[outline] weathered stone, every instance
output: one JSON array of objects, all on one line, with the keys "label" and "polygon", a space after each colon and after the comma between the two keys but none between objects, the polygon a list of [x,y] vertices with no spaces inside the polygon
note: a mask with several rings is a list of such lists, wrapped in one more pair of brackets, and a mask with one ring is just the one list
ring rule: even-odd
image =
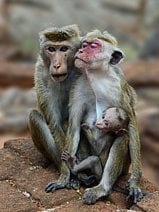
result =
[{"label": "weathered stone", "polygon": [[24,162],[24,161],[18,154],[11,151],[7,149],[0,149],[0,159],[1,163],[0,170],[0,180],[12,179],[13,177],[17,172],[22,174],[23,168],[24,170],[27,166]]},{"label": "weathered stone", "polygon": [[33,165],[34,166],[38,166],[47,167],[51,162],[46,159],[36,148],[33,144],[32,140],[29,138],[23,138],[25,139],[20,139],[10,140],[6,142],[5,141],[4,147],[5,149],[9,149],[14,152],[16,152],[22,156],[25,160],[25,162],[29,162],[28,163]]},{"label": "weathered stone", "polygon": [[[22,202],[24,212],[25,211],[29,210],[32,211],[67,211],[72,212],[81,210],[85,212],[90,211],[125,211],[133,205],[126,201],[126,196],[122,194],[113,191],[109,196],[104,198],[100,201],[93,205],[84,205],[81,198],[82,198],[81,194],[72,189],[63,189],[56,191],[53,193],[45,193],[44,189],[48,182],[58,179],[59,174],[53,165],[54,164],[50,165],[36,149],[30,139],[18,139],[13,141],[9,141],[5,143],[5,148],[0,151],[0,161],[3,161],[0,171],[1,171],[0,176],[1,183],[8,183],[4,187],[8,189],[3,189],[4,197],[9,194],[7,192],[16,194],[8,199],[8,207],[6,202],[5,205],[0,205],[0,209],[2,212],[4,208],[9,211],[12,204],[15,204],[15,212],[20,201]],[[157,190],[154,185],[143,178],[141,180],[141,188],[144,190],[152,193]],[[118,185],[124,188],[126,182],[129,176],[123,177],[118,181]],[[138,205],[136,211],[142,211]],[[80,190],[82,194],[84,191],[83,186]],[[145,202],[148,202],[150,198],[146,198]],[[19,195],[24,197],[20,200]],[[21,205],[18,210],[21,211]],[[12,188],[7,188],[8,185]],[[16,190],[14,192],[10,189]]]},{"label": "weathered stone", "polygon": [[159,210],[159,191],[155,192],[151,194],[148,195],[138,203],[137,204],[137,205],[132,207],[131,209],[133,210],[137,210],[139,208],[142,210],[140,211],[154,212],[158,212]]},{"label": "weathered stone", "polygon": [[17,188],[14,184],[8,181],[0,181],[0,191],[1,189],[0,196],[0,211],[6,212],[15,211],[38,211],[38,205],[37,207],[38,202],[34,200],[33,200],[31,196],[27,196],[26,194],[27,194],[26,192],[18,189]]}]

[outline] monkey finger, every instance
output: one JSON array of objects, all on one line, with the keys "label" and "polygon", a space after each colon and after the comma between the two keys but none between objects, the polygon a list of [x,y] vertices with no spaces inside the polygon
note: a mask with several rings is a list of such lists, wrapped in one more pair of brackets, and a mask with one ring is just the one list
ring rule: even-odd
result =
[{"label": "monkey finger", "polygon": [[62,153],[62,156],[68,156],[66,157],[71,156],[69,152],[65,151]]},{"label": "monkey finger", "polygon": [[67,151],[63,151],[62,155],[67,155],[69,153]]},{"label": "monkey finger", "polygon": [[61,156],[61,160],[62,158],[66,158],[66,159],[72,156],[69,156],[71,155],[65,152],[63,152]]},{"label": "monkey finger", "polygon": [[61,159],[63,160],[67,160],[68,159],[67,155],[61,155]]},{"label": "monkey finger", "polygon": [[61,159],[65,161],[72,160],[74,159],[69,155],[61,155]]},{"label": "monkey finger", "polygon": [[138,201],[138,193],[137,189],[134,189],[132,199],[133,197],[133,203],[135,203],[135,205]]}]

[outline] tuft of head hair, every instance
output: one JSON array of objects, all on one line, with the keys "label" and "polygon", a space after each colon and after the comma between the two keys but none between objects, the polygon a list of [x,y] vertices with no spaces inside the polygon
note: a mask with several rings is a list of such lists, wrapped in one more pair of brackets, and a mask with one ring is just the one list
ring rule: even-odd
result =
[{"label": "tuft of head hair", "polygon": [[79,38],[80,34],[80,32],[78,26],[74,24],[75,25],[70,25],[58,28],[58,27],[47,28],[47,29],[39,33],[40,40],[41,39],[45,38],[44,37],[49,40],[55,42],[59,42],[68,40],[76,38]]},{"label": "tuft of head hair", "polygon": [[103,33],[99,30],[95,29],[97,30],[95,30],[86,34],[87,39],[91,39],[90,40],[97,38],[103,40],[112,44],[115,46],[117,46],[118,42],[117,42],[116,38],[106,31],[103,32]]}]

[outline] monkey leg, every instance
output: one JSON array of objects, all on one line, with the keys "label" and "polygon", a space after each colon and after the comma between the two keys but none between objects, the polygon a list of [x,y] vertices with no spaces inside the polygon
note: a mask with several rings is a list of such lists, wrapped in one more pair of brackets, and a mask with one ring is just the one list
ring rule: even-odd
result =
[{"label": "monkey leg", "polygon": [[29,126],[32,138],[33,141],[38,150],[46,157],[47,157],[53,161],[59,170],[60,169],[61,163],[61,161],[60,154],[56,146],[55,142],[46,122],[43,116],[36,110],[32,110],[30,113],[29,118]]},{"label": "monkey leg", "polygon": [[63,162],[61,162],[61,157],[60,153],[57,148],[53,137],[48,126],[45,121],[44,117],[36,110],[32,110],[29,117],[30,130],[32,137],[34,143],[37,148],[45,155],[52,160],[60,171],[61,174],[58,180],[57,181],[49,182],[45,189],[46,192],[52,192],[58,189],[66,187],[69,185],[70,176],[70,172],[65,163]]},{"label": "monkey leg", "polygon": [[[79,163],[78,164],[76,158],[71,156],[68,152],[67,153],[66,151],[62,154],[61,159],[65,161],[72,174],[77,175],[80,180],[81,181],[86,185],[88,186],[92,184],[93,184],[97,179],[98,183],[101,178],[102,174],[102,167],[101,162],[99,158],[100,157],[94,156],[90,156],[85,159]],[[88,175],[82,172],[86,170],[90,170],[93,175],[88,176]]]},{"label": "monkey leg", "polygon": [[128,141],[127,136],[123,135],[116,138],[110,150],[109,156],[104,168],[104,170],[101,181],[100,182],[98,185],[91,188],[86,189],[84,193],[83,198],[84,203],[88,204],[92,204],[96,202],[101,197],[109,195],[113,187],[113,186],[117,179],[121,174],[123,170],[123,166],[126,160],[127,155],[128,151]]},{"label": "monkey leg", "polygon": [[90,170],[92,174],[94,174],[99,182],[100,178],[101,180],[102,172],[102,167],[101,162],[99,158],[100,157],[94,156],[89,156],[89,157],[82,161],[78,164],[75,164],[74,169],[73,168],[74,173],[79,173],[85,170]]}]

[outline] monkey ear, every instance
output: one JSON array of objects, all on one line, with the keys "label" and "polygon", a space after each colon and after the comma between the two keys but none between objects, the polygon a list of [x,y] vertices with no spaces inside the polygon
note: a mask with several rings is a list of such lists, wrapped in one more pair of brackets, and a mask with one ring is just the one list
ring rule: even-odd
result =
[{"label": "monkey ear", "polygon": [[110,64],[115,65],[119,63],[121,59],[125,58],[124,57],[123,52],[120,50],[118,49],[114,51],[111,56],[110,63]]}]

